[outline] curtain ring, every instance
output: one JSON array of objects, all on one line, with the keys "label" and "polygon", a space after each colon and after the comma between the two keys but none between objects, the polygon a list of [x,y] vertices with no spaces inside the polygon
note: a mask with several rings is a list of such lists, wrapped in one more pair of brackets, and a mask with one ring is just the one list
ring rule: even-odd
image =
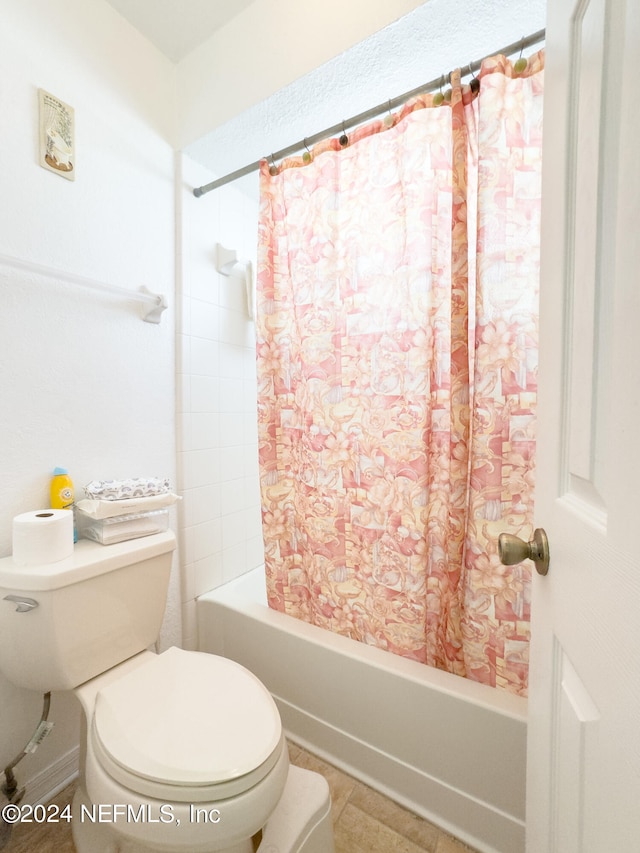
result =
[{"label": "curtain ring", "polygon": [[345,122],[343,119],[342,124],[342,134],[339,138],[339,142],[342,147],[348,146],[349,140],[348,136],[345,128]]},{"label": "curtain ring", "polygon": [[389,113],[384,117],[383,122],[386,128],[390,128],[394,123],[394,117],[391,111],[391,99],[388,99],[388,104],[387,108]]},{"label": "curtain ring", "polygon": [[514,64],[514,71],[518,74],[520,74],[526,70],[528,64],[528,60],[524,57],[522,55],[524,47],[524,43],[525,37],[523,36],[521,40],[521,44],[520,53],[518,58]]},{"label": "curtain ring", "polygon": [[303,162],[307,165],[310,161],[311,163],[312,155],[307,145],[306,138],[303,139],[303,144],[306,150],[302,155]]},{"label": "curtain ring", "polygon": [[449,88],[444,93],[443,97],[446,104],[451,102],[452,95],[451,72],[447,75],[445,75],[445,80],[449,83]]},{"label": "curtain ring", "polygon": [[271,176],[275,176],[279,174],[279,169],[275,161],[274,155],[273,153],[269,156],[271,156],[271,164],[269,167],[269,172]]},{"label": "curtain ring", "polygon": [[470,60],[469,65],[469,70],[472,76],[472,78],[469,83],[470,89],[473,94],[477,94],[480,88],[480,81],[475,74],[472,67],[472,63]]}]

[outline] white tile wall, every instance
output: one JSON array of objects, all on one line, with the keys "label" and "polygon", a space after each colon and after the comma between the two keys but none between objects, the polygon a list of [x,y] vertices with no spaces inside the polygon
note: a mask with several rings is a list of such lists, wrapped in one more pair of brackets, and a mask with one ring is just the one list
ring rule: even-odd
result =
[{"label": "white tile wall", "polygon": [[252,261],[254,272],[257,234],[257,203],[230,186],[196,200],[190,188],[209,182],[214,176],[184,155],[181,160],[183,190],[178,205],[178,293],[180,322],[177,334],[177,381],[178,487],[183,499],[179,510],[182,612],[185,648],[196,648],[195,597],[250,570],[264,561],[258,484],[254,324],[247,316],[245,290],[239,280],[219,275],[215,269],[215,242],[236,251],[239,259]]}]

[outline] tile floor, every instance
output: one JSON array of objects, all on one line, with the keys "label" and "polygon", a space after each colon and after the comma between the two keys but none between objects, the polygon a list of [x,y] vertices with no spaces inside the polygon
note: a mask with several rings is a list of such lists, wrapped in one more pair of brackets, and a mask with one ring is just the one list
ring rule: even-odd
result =
[{"label": "tile floor", "polygon": [[328,781],[331,792],[334,833],[336,853],[475,853],[471,848],[443,832],[429,822],[417,816],[355,779],[290,742],[289,749],[291,763],[321,773]]},{"label": "tile floor", "polygon": [[[327,778],[331,791],[336,853],[475,853],[470,848],[441,831],[432,824],[414,815],[365,785],[294,744],[289,744],[291,762],[295,765],[319,772]],[[4,853],[75,853],[69,824],[63,822],[56,824],[23,824],[15,826],[7,846],[2,846],[3,840],[0,835],[0,850]],[[53,800],[61,807],[72,799],[74,787],[73,782]]]}]

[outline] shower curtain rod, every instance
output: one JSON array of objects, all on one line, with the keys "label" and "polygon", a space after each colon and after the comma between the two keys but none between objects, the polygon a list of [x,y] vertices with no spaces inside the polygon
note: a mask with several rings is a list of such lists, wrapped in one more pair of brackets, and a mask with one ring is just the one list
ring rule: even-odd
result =
[{"label": "shower curtain rod", "polygon": [[[412,90],[358,114],[337,124],[267,156],[274,161],[282,159],[314,144],[339,133],[346,134],[346,128],[352,128],[381,114],[402,105],[413,97],[440,88],[447,79],[444,74],[440,77]],[[461,75],[466,76],[479,70],[484,59],[499,54],[508,56],[543,41],[545,37],[545,28],[536,32],[461,68]],[[263,159],[261,159],[205,185],[193,189],[194,196],[198,197],[258,170]]]}]

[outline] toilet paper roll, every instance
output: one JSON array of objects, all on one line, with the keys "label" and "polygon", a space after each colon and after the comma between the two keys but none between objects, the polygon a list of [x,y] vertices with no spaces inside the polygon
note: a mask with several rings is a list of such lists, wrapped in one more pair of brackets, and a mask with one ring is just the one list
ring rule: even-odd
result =
[{"label": "toilet paper roll", "polygon": [[21,514],[13,518],[13,561],[17,565],[26,567],[59,561],[72,555],[74,546],[73,521],[73,510],[43,509]]}]

